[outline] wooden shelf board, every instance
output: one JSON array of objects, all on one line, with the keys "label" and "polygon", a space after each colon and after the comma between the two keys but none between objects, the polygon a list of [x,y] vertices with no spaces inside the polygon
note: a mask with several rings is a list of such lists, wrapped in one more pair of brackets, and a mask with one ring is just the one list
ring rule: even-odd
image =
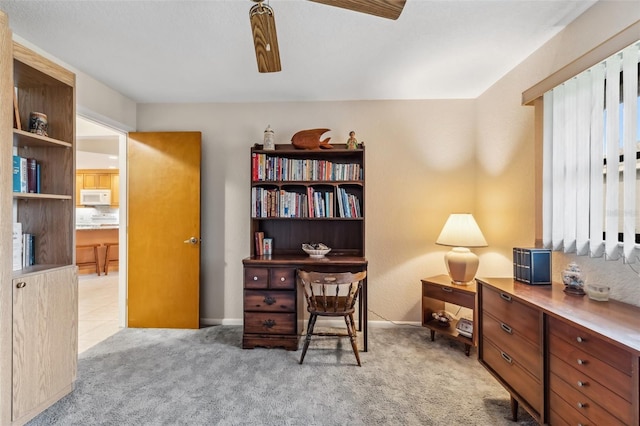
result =
[{"label": "wooden shelf board", "polygon": [[14,146],[19,147],[31,146],[54,147],[59,146],[57,147],[71,148],[73,144],[45,136],[36,135],[38,134],[27,132],[29,131],[20,130],[13,128],[14,137]]},{"label": "wooden shelf board", "polygon": [[39,199],[43,200],[48,199],[69,200],[73,199],[71,195],[50,194],[38,193],[23,193],[13,192],[13,199]]}]

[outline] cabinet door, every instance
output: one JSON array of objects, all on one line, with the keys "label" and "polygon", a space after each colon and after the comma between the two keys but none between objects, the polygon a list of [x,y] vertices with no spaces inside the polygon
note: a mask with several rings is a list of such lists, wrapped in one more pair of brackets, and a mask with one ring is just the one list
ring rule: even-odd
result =
[{"label": "cabinet door", "polygon": [[67,267],[40,274],[35,274],[13,280],[13,378],[12,417],[14,421],[26,416],[33,415],[34,410],[41,411],[70,391],[76,378],[77,361],[77,278],[74,267]]},{"label": "cabinet door", "polygon": [[111,189],[111,205],[115,207],[115,206],[119,206],[119,174],[112,174],[110,175],[111,183],[110,181]]},{"label": "cabinet door", "polygon": [[111,189],[111,178],[110,174],[106,173],[93,173],[91,174],[85,173],[83,183],[84,189]]}]

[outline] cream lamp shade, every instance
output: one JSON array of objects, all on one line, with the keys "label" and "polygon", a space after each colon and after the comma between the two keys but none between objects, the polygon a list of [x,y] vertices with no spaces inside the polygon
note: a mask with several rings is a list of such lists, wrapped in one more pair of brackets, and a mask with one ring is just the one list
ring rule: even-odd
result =
[{"label": "cream lamp shade", "polygon": [[478,268],[479,262],[479,257],[470,251],[468,247],[484,247],[488,245],[483,235],[472,214],[464,213],[456,213],[449,216],[436,242],[439,245],[451,246],[453,247],[445,256],[445,261],[448,272],[454,284],[465,285],[469,284],[474,278]]}]

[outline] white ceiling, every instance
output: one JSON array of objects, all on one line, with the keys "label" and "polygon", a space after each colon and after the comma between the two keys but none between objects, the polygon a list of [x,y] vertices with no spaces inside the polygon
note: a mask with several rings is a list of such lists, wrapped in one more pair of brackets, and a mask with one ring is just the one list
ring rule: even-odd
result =
[{"label": "white ceiling", "polygon": [[247,11],[254,3],[249,0],[134,0],[12,1],[0,0],[0,8],[8,13],[14,34],[139,103],[184,102],[223,102],[475,98],[593,4],[595,0],[408,0],[400,18],[394,21],[302,0],[269,0],[275,14],[282,67],[281,73],[258,74]]}]

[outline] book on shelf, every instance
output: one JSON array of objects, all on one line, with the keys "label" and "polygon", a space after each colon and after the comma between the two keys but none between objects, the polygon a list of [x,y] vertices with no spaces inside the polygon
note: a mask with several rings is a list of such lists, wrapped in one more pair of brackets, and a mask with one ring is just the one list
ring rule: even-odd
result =
[{"label": "book on shelf", "polygon": [[23,266],[23,245],[22,228],[22,224],[18,222],[13,222],[13,236],[12,240],[13,244],[12,260],[13,266],[12,271],[21,270]]},{"label": "book on shelf", "polygon": [[17,155],[13,155],[13,192],[28,193],[40,193],[40,165],[34,158],[25,158]]},{"label": "book on shelf", "polygon": [[259,232],[255,232],[255,256],[259,256],[263,255],[264,251],[264,232],[263,232],[257,231]]},{"label": "book on shelf", "polygon": [[26,158],[27,170],[27,192],[32,193],[37,193],[37,161],[33,158]]},{"label": "book on shelf", "polygon": [[21,192],[21,180],[22,182],[21,173],[21,157],[17,156],[18,155],[13,155],[13,192]]},{"label": "book on shelf", "polygon": [[22,247],[23,245],[22,254],[22,268],[26,267],[31,266],[35,264],[35,257],[34,255],[35,251],[35,247],[34,238],[33,234],[27,233],[22,233]]}]

